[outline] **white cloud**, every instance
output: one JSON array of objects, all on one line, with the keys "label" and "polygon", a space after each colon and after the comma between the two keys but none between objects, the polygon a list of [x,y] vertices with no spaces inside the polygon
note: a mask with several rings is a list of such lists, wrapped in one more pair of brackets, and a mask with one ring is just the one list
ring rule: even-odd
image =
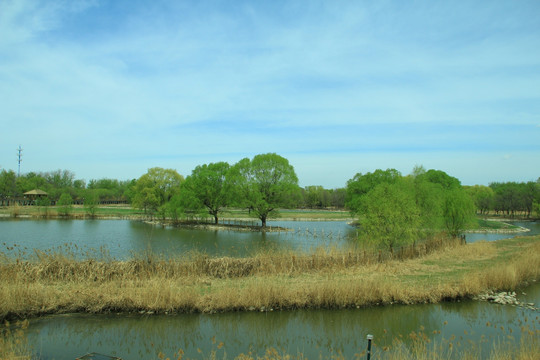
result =
[{"label": "white cloud", "polygon": [[[91,156],[102,158],[111,153],[127,162],[139,159],[145,165],[162,157],[164,162],[219,161],[218,154],[233,157],[274,150],[307,159],[310,152],[325,159],[320,166],[343,165],[335,176],[348,177],[339,153],[368,157],[390,164],[401,151],[414,167],[420,150],[429,152],[454,149],[456,156],[477,146],[479,152],[524,150],[539,154],[535,140],[538,118],[540,52],[535,45],[540,35],[532,10],[537,8],[532,2],[511,10],[499,2],[488,8],[468,3],[466,8],[421,3],[418,7],[403,6],[401,2],[344,4],[304,2],[287,3],[284,9],[275,4],[234,4],[222,9],[215,4],[167,2],[144,5],[129,3],[129,11],[121,8],[123,3],[54,1],[5,1],[0,4],[0,104],[6,132],[14,135],[14,143],[0,150],[0,161],[8,164],[14,147],[21,143],[47,164],[68,168],[81,165],[75,159],[86,159],[99,172]],[[509,125],[529,125],[534,131],[512,132]],[[314,176],[316,161],[306,171]],[[392,154],[388,163],[380,153]],[[68,148],[71,163],[64,157]]]}]

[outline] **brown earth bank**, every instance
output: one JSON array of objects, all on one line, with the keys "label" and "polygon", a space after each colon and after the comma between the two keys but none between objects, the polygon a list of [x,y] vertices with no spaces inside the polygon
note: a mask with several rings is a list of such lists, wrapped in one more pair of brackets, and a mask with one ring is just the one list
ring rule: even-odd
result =
[{"label": "brown earth bank", "polygon": [[211,257],[197,253],[184,258],[165,259],[145,254],[127,261],[100,261],[93,259],[78,261],[67,255],[38,253],[35,260],[10,259],[4,254],[0,254],[0,319],[18,319],[50,314],[85,312],[90,313],[174,313],[244,311],[273,311],[281,309],[333,309],[395,304],[430,303],[469,298],[491,291],[510,290],[540,279],[540,236],[530,236],[492,242],[481,242],[464,245],[451,241],[439,241],[436,245],[419,247],[410,252],[393,255],[362,251],[343,251],[320,249],[312,253],[266,252],[249,258]]}]

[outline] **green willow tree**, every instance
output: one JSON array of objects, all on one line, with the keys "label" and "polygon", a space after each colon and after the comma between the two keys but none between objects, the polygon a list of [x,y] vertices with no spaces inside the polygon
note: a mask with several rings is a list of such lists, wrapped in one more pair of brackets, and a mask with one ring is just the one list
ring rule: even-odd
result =
[{"label": "green willow tree", "polygon": [[392,184],[384,182],[378,185],[366,194],[362,202],[362,208],[363,218],[361,222],[361,230],[364,236],[368,241],[383,245],[391,251],[396,247],[413,243],[417,240],[421,223],[420,212],[415,200],[414,189],[403,179]]},{"label": "green willow tree", "polygon": [[438,233],[445,231],[452,236],[457,236],[463,232],[474,219],[474,204],[471,198],[462,187],[459,180],[439,170],[426,170],[420,166],[416,166],[410,176],[403,177],[397,170],[389,169],[385,171],[379,170],[364,175],[358,174],[347,183],[347,203],[351,212],[359,217],[360,228],[364,238],[376,243],[381,244],[391,250],[396,246],[409,244],[419,240],[426,239]]},{"label": "green willow tree", "polygon": [[230,178],[233,186],[237,205],[249,208],[252,213],[261,221],[263,229],[267,225],[267,218],[277,216],[278,208],[287,207],[295,203],[299,193],[298,179],[293,166],[289,164],[288,160],[274,153],[256,155],[252,160],[245,158],[241,160],[231,168]]},{"label": "green willow tree", "polygon": [[472,198],[462,189],[452,189],[446,192],[443,209],[443,216],[446,229],[451,236],[456,237],[460,235],[470,224],[472,224],[475,218],[475,207]]},{"label": "green willow tree", "polygon": [[[444,190],[440,184],[430,182],[420,176],[413,179],[412,184],[416,205],[419,211],[420,217],[420,224],[419,235],[423,238],[429,237],[438,232],[440,232],[444,225],[443,218],[443,210]],[[410,181],[409,177],[407,180]]]},{"label": "green willow tree", "polygon": [[137,208],[142,209],[146,212],[154,212],[169,201],[173,196],[179,192],[180,185],[184,180],[183,176],[177,173],[176,170],[170,169],[166,169],[158,167],[155,167],[148,170],[146,174],[142,175],[137,181],[133,189],[132,205]]},{"label": "green willow tree", "polygon": [[231,203],[232,197],[232,188],[229,176],[230,165],[225,162],[219,162],[206,165],[197,166],[181,185],[180,195],[184,201],[184,207],[191,210],[197,211],[201,209],[206,209],[209,214],[214,217],[214,223],[218,225],[220,212]]}]

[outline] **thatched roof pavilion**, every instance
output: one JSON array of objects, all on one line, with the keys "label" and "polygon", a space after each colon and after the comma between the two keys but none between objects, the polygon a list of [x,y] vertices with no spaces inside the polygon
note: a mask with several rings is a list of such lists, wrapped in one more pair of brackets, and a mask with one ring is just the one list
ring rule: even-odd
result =
[{"label": "thatched roof pavilion", "polygon": [[34,189],[24,193],[24,195],[32,198],[36,198],[41,197],[48,196],[48,193],[42,190],[38,189]]}]

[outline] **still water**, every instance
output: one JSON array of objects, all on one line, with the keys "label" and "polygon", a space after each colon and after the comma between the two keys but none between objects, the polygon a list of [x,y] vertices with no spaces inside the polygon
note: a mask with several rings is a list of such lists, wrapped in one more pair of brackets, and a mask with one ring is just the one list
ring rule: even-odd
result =
[{"label": "still water", "polygon": [[[215,350],[221,359],[225,353],[230,358],[250,352],[255,355],[263,355],[268,348],[293,355],[302,354],[309,359],[326,358],[340,354],[351,359],[366,349],[366,334],[374,335],[374,353],[381,355],[383,347],[392,345],[392,340],[402,335],[405,342],[409,341],[409,334],[423,332],[432,341],[442,344],[442,348],[447,350],[451,342],[454,354],[464,349],[477,349],[484,356],[488,356],[494,343],[519,343],[523,328],[533,330],[540,329],[539,312],[515,307],[498,305],[483,302],[468,301],[459,303],[380,307],[350,310],[287,311],[214,314],[193,314],[169,316],[101,315],[67,315],[47,317],[31,321],[28,339],[41,359],[71,359],[92,352],[118,356],[124,359],[157,359],[160,351],[171,359],[180,348],[188,358],[206,358]],[[519,300],[540,303],[540,284],[522,290],[528,295],[520,294]]]},{"label": "still water", "polygon": [[115,259],[124,259],[145,251],[150,250],[154,253],[170,256],[178,256],[195,251],[210,255],[229,256],[246,256],[270,248],[303,250],[307,251],[319,247],[342,247],[354,245],[353,237],[356,233],[356,229],[345,222],[333,221],[317,222],[269,221],[270,226],[287,228],[291,231],[265,233],[248,231],[222,230],[201,230],[156,226],[137,221],[121,220],[23,220],[0,220],[0,251],[25,258],[32,256],[34,249],[45,251],[69,251],[80,257],[90,256],[94,257],[106,253]]},{"label": "still water", "polygon": [[[356,229],[343,221],[306,222],[302,221],[271,221],[268,225],[290,229],[292,231],[263,233],[259,232],[226,230],[199,230],[157,226],[150,225],[139,221],[120,220],[15,220],[0,220],[0,251],[14,257],[28,258],[34,254],[34,250],[63,252],[68,251],[79,257],[98,257],[106,254],[116,259],[125,259],[149,250],[154,253],[169,256],[180,256],[194,251],[219,256],[247,256],[269,248],[285,250],[290,249],[308,251],[318,248],[345,248],[355,246]],[[491,241],[515,236],[506,234],[466,234],[467,242],[483,240]],[[513,222],[519,226],[527,227],[532,231],[521,234],[530,235],[540,234],[540,222]]]}]

